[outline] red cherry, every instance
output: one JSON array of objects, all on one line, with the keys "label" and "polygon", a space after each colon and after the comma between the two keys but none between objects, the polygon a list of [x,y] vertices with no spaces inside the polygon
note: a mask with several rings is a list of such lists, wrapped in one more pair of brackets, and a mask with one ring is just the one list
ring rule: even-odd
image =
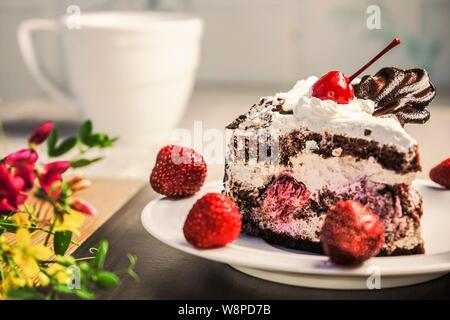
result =
[{"label": "red cherry", "polygon": [[350,100],[354,98],[354,90],[351,84],[352,81],[372,64],[382,56],[400,43],[400,39],[395,38],[391,43],[367,63],[357,71],[353,75],[349,77],[338,71],[331,71],[323,76],[313,85],[312,90],[313,88],[312,96],[324,100],[332,100],[340,104],[347,104]]},{"label": "red cherry", "polygon": [[338,71],[333,70],[329,72],[323,76],[316,82],[314,84],[312,88],[312,96],[318,98],[322,100],[332,100],[340,104],[347,104],[350,100],[354,98],[354,91],[353,87],[349,81],[348,77],[344,74]]}]

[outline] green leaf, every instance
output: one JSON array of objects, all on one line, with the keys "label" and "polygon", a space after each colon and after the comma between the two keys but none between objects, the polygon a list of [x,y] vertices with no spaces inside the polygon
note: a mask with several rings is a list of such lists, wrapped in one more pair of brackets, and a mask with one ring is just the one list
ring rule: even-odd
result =
[{"label": "green leaf", "polygon": [[84,158],[73,160],[71,162],[71,167],[74,168],[79,168],[84,167],[101,160],[104,158],[102,157],[96,157],[98,158],[90,159],[84,159]]},{"label": "green leaf", "polygon": [[5,219],[6,218],[0,218],[0,220],[1,228],[7,231],[8,232],[14,233],[17,231],[17,227],[15,223],[13,221]]},{"label": "green leaf", "polygon": [[47,152],[49,157],[53,157],[54,151],[55,151],[58,138],[59,135],[57,127],[54,127],[52,131],[47,140]]},{"label": "green leaf", "polygon": [[41,300],[46,299],[44,295],[36,291],[36,289],[32,288],[17,288],[9,290],[8,290],[6,294],[9,298],[15,299],[32,300]]},{"label": "green leaf", "polygon": [[59,146],[55,147],[57,148],[53,150],[53,154],[52,157],[57,157],[62,155],[66,153],[71,150],[75,146],[77,142],[77,138],[75,137],[69,137],[61,142]]},{"label": "green leaf", "polygon": [[92,121],[90,120],[86,120],[80,127],[79,131],[79,135],[80,141],[84,144],[88,146],[90,146],[90,139],[93,129]]},{"label": "green leaf", "polygon": [[96,283],[99,288],[108,290],[116,287],[120,284],[120,280],[117,275],[111,272],[105,271],[100,271],[96,276]]},{"label": "green leaf", "polygon": [[95,297],[94,293],[88,291],[83,289],[76,289],[78,290],[73,290],[73,293],[80,298],[83,299],[89,300],[94,298]]},{"label": "green leaf", "polygon": [[55,233],[54,238],[53,245],[55,254],[60,255],[64,255],[68,247],[71,242],[72,236],[72,232],[70,231],[61,231]]},{"label": "green leaf", "polygon": [[108,249],[108,242],[105,240],[103,240],[99,243],[95,257],[94,263],[94,267],[98,269],[99,270],[103,269],[104,263]]},{"label": "green leaf", "polygon": [[109,138],[109,136],[103,133],[98,133],[93,135],[92,136],[92,140],[95,146],[99,147],[100,148],[105,148],[110,147],[114,144],[112,143],[118,139],[113,139]]},{"label": "green leaf", "polygon": [[8,232],[12,233],[16,233],[18,228],[16,227],[18,226],[12,225],[3,225],[2,228],[3,228]]},{"label": "green leaf", "polygon": [[77,137],[71,137],[67,138],[61,142],[58,147],[58,145],[59,132],[57,128],[58,127],[54,127],[48,139],[47,140],[47,152],[49,157],[57,157],[62,155],[66,153],[72,149],[76,144],[78,140]]},{"label": "green leaf", "polygon": [[91,148],[95,148],[96,147],[101,149],[111,147],[118,138],[110,138],[107,134],[103,133],[93,133],[93,125],[91,120],[87,120],[81,125],[78,136],[81,143]]}]

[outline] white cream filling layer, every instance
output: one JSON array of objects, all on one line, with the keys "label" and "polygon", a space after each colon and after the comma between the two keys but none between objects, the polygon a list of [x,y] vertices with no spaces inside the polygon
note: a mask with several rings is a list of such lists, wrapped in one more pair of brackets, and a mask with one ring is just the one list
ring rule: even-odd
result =
[{"label": "white cream filling layer", "polygon": [[392,170],[385,169],[371,157],[366,160],[362,159],[358,161],[351,156],[323,158],[319,155],[312,153],[307,154],[305,153],[291,158],[292,168],[284,167],[266,163],[262,163],[247,165],[236,163],[230,163],[228,167],[228,173],[234,180],[242,183],[244,187],[253,188],[263,186],[270,180],[272,176],[277,176],[285,171],[289,171],[295,179],[305,184],[310,191],[320,190],[326,188],[332,191],[338,191],[342,188],[356,181],[363,179],[373,182],[391,185],[400,184],[411,184],[417,174],[413,172],[406,174],[399,174]]},{"label": "white cream filling layer", "polygon": [[355,181],[366,179],[371,182],[391,185],[404,183],[405,184],[411,184],[417,173],[410,173],[402,175],[392,170],[386,170],[372,157],[366,160],[362,160],[356,161],[355,158],[349,156],[341,157],[333,157],[325,159],[316,154],[302,154],[291,159],[293,169],[292,174],[298,181],[302,181],[310,190],[319,190],[326,187],[332,191],[338,191],[342,188]]},{"label": "white cream filling layer", "polygon": [[[267,217],[263,217],[263,222],[259,222],[261,228],[265,229],[269,229],[282,234],[287,234],[295,238],[299,237],[313,241],[318,242],[321,240],[318,236],[322,228],[325,216],[324,214],[319,216],[313,216],[306,219],[290,219],[285,221],[283,220],[277,219],[267,222]],[[254,215],[257,221],[259,219],[258,216],[259,212],[255,212]]]}]

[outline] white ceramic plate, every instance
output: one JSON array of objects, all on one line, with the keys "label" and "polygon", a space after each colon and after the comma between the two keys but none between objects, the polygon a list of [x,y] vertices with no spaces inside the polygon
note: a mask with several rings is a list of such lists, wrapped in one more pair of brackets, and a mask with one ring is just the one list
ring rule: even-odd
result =
[{"label": "white ceramic plate", "polygon": [[424,215],[422,219],[422,227],[425,244],[426,254],[400,257],[376,257],[366,261],[363,265],[356,268],[347,268],[339,267],[329,262],[326,256],[313,254],[307,252],[288,249],[271,245],[261,239],[243,234],[234,242],[222,248],[205,250],[196,249],[186,242],[182,230],[185,218],[193,204],[196,200],[207,192],[220,192],[222,188],[222,182],[209,183],[196,196],[175,200],[162,197],[150,202],[143,210],[141,219],[146,230],[155,237],[168,245],[188,253],[204,258],[228,264],[240,271],[257,277],[276,282],[294,285],[310,287],[342,289],[370,289],[376,287],[384,288],[402,286],[427,281],[443,275],[450,271],[450,192],[440,188],[431,181],[423,180],[417,180],[415,184],[424,199]]}]

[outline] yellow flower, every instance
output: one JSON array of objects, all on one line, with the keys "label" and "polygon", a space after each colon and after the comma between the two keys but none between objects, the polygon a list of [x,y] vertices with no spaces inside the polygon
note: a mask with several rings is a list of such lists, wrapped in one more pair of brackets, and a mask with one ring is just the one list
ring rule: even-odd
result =
[{"label": "yellow flower", "polygon": [[31,241],[31,235],[28,230],[24,229],[19,229],[16,234],[16,243],[12,246],[11,250],[13,257],[14,262],[20,267],[25,276],[30,278],[38,275],[40,271],[37,260],[46,260],[51,257],[52,253],[51,249],[41,244],[33,245]]},{"label": "yellow flower", "polygon": [[39,284],[44,287],[48,285],[50,281],[48,276],[42,272],[40,272],[38,276]]},{"label": "yellow flower", "polygon": [[68,268],[56,263],[54,263],[47,268],[47,272],[50,276],[54,276],[58,283],[63,284],[67,284],[69,280]]},{"label": "yellow flower", "polygon": [[10,290],[25,287],[32,287],[33,283],[32,279],[26,278],[21,275],[20,274],[13,271],[5,272],[5,276],[0,283],[0,289],[1,287],[0,296],[0,300],[6,299],[10,299],[4,294],[6,293]]},{"label": "yellow flower", "polygon": [[17,227],[22,228],[27,228],[31,226],[31,223],[28,214],[23,212],[19,212],[15,214],[14,214],[11,218],[17,226]]},{"label": "yellow flower", "polygon": [[4,251],[3,252],[11,250],[10,249],[10,247],[8,241],[4,235],[2,235],[4,234],[0,235],[0,251]]},{"label": "yellow flower", "polygon": [[30,281],[12,272],[8,272],[6,276],[2,281],[1,285],[2,287],[2,291],[4,292],[11,289],[16,288],[24,287],[28,285],[30,285]]},{"label": "yellow flower", "polygon": [[84,221],[84,217],[82,213],[73,210],[63,215],[62,221],[58,219],[56,222],[54,229],[55,232],[60,231],[71,231],[76,234],[80,234],[78,229],[80,228]]}]

